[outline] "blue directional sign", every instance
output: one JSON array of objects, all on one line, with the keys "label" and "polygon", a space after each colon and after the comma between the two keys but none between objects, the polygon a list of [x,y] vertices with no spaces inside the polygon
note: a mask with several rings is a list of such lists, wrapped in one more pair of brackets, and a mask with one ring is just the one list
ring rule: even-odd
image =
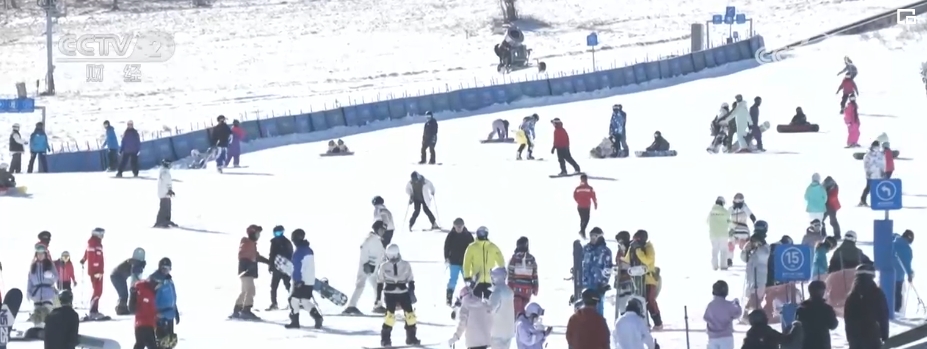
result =
[{"label": "blue directional sign", "polygon": [[588,34],[586,38],[586,42],[587,46],[593,47],[598,45],[597,33],[593,32],[589,34]]},{"label": "blue directional sign", "polygon": [[735,6],[727,6],[725,10],[724,21],[724,23],[729,24],[733,24],[735,21],[736,14],[736,10]]},{"label": "blue directional sign", "polygon": [[17,99],[0,99],[0,113],[30,113],[34,112],[35,108],[35,100],[31,98],[21,98]]},{"label": "blue directional sign", "polygon": [[737,24],[745,24],[747,21],[745,14],[741,13],[740,14],[736,14],[734,21]]},{"label": "blue directional sign", "polygon": [[870,180],[870,201],[872,210],[898,210],[902,209],[902,183],[901,179],[877,179],[873,180]]},{"label": "blue directional sign", "polygon": [[712,24],[718,25],[723,24],[724,20],[724,18],[722,15],[718,14],[712,16]]},{"label": "blue directional sign", "polygon": [[778,282],[806,281],[811,279],[812,255],[811,247],[804,245],[799,245],[783,244],[776,248],[774,254],[774,280]]}]

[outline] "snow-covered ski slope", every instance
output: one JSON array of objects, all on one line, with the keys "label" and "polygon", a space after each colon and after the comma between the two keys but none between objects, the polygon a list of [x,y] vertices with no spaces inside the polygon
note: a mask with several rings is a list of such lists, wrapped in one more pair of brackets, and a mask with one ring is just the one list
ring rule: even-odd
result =
[{"label": "snow-covered ski slope", "polygon": [[[705,348],[703,313],[713,281],[727,279],[734,297],[740,293],[744,273],[741,261],[729,272],[711,272],[705,218],[715,197],[742,193],[758,217],[770,222],[770,242],[785,234],[800,238],[808,221],[802,196],[813,172],[837,179],[844,208],[838,213],[843,230],[856,230],[862,242],[871,241],[872,220],[883,215],[855,206],[863,185],[862,164],[843,148],[845,133],[834,92],[839,78],[834,75],[844,54],[853,57],[859,66],[860,106],[864,144],[885,131],[906,160],[896,161],[896,177],[904,179],[905,209],[892,213],[897,230],[927,231],[921,216],[927,207],[927,186],[918,180],[926,172],[921,150],[927,145],[920,133],[923,90],[915,72],[924,45],[910,42],[895,51],[876,41],[847,36],[797,51],[794,59],[719,78],[707,79],[654,91],[442,121],[438,149],[440,166],[417,166],[420,124],[344,138],[357,156],[336,158],[317,158],[325,143],[295,145],[246,155],[243,160],[248,167],[220,175],[212,171],[175,171],[174,221],[203,232],[149,229],[157,209],[155,172],[142,179],[111,179],[107,173],[23,175],[18,178],[35,195],[30,199],[0,198],[4,221],[1,251],[6,288],[23,287],[36,233],[44,229],[54,233],[50,249],[56,255],[65,249],[78,256],[94,226],[107,228],[104,246],[108,269],[130,256],[134,247],[145,247],[152,263],[163,256],[173,258],[182,322],[177,328],[183,348],[223,345],[332,345],[349,348],[378,345],[379,318],[325,317],[326,330],[286,330],[279,324],[246,323],[226,320],[238,291],[235,250],[247,224],[305,229],[320,262],[317,271],[343,292],[352,292],[358,247],[370,227],[370,197],[381,194],[401,225],[394,239],[417,275],[419,338],[443,349],[454,329],[443,301],[447,277],[442,254],[443,233],[406,231],[404,186],[411,171],[418,171],[436,184],[439,222],[447,227],[456,216],[465,219],[470,229],[488,226],[491,238],[508,256],[518,236],[527,236],[540,265],[540,294],[535,300],[548,310],[543,322],[555,328],[548,348],[567,348],[563,335],[571,309],[569,299],[570,242],[576,238],[577,219],[571,195],[577,178],[549,179],[559,169],[548,153],[552,132],[548,120],[559,116],[570,133],[572,149],[584,171],[593,176],[600,206],[592,215],[592,225],[602,227],[610,238],[620,230],[648,229],[665,280],[659,302],[667,330],[655,335],[665,348],[684,348],[684,307],[688,307],[691,348]],[[707,124],[721,102],[730,101],[735,94],[764,97],[760,118],[775,123],[787,122],[797,105],[823,130],[816,134],[765,134],[767,154],[707,155],[703,150],[709,141]],[[646,146],[655,130],[660,130],[681,154],[674,158],[590,160],[584,154],[605,136],[610,106],[621,102],[629,114],[629,142],[635,150]],[[490,122],[498,117],[516,121],[534,111],[540,115],[537,155],[547,161],[514,162],[514,145],[481,145],[477,141],[488,133]],[[125,348],[133,343],[132,321],[120,319],[110,323],[82,323],[81,333],[118,339]],[[267,307],[269,275],[262,268],[255,307]],[[110,313],[115,305],[114,290],[106,285],[101,309]],[[833,333],[835,348],[846,348],[842,326]],[[367,290],[359,305],[366,312],[373,305],[372,290]],[[268,320],[283,323],[286,312],[260,312]],[[341,309],[321,300],[324,314],[338,314]],[[892,41],[898,28],[879,32],[882,38]],[[267,253],[269,231],[259,243],[259,251]],[[915,271],[927,266],[926,260],[915,256]],[[737,325],[736,338],[739,344],[747,328]],[[896,321],[891,332],[898,333],[909,326]],[[400,344],[404,334],[397,328],[393,340]],[[89,299],[89,290],[82,285],[78,295]],[[40,348],[40,344],[16,344],[23,348]],[[916,301],[907,308],[913,317]]]},{"label": "snow-covered ski slope", "polygon": [[[55,74],[58,96],[40,100],[48,108],[51,137],[83,143],[98,139],[103,119],[120,126],[130,119],[143,133],[206,122],[218,115],[287,113],[313,109],[318,110],[336,101],[371,100],[393,94],[426,92],[476,84],[483,85],[501,77],[494,69],[496,60],[491,47],[501,41],[497,24],[500,14],[498,0],[457,1],[423,0],[381,2],[364,0],[344,1],[256,1],[222,0],[212,9],[122,12],[71,10],[69,16],[59,20],[55,36],[155,30],[166,30],[176,35],[176,54],[166,63],[142,64],[140,83],[124,83],[124,65],[106,64],[103,82],[88,82],[85,64],[57,63]],[[602,68],[688,51],[690,23],[705,22],[731,4],[755,20],[754,31],[763,34],[770,47],[800,40],[835,27],[908,3],[904,0],[811,1],[793,0],[771,2],[685,1],[646,2],[610,1],[519,0],[517,4],[533,57],[548,62],[550,73],[592,68],[584,37],[591,31],[597,31],[601,43],[595,59]],[[0,33],[0,81],[25,81],[31,90],[33,81],[45,79],[44,20],[29,18],[9,18]],[[30,124],[38,119],[0,115],[0,130],[15,122]],[[728,28],[716,28],[710,37],[717,46]],[[14,95],[13,83],[0,85],[0,95]],[[511,76],[519,80],[537,73],[533,68]],[[747,25],[734,28],[746,37]],[[139,5],[128,2],[126,8]]]}]

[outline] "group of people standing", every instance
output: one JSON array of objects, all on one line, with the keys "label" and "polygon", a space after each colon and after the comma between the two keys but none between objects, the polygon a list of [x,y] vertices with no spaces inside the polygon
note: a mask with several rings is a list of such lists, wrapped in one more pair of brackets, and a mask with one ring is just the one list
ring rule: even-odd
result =
[{"label": "group of people standing", "polygon": [[48,172],[47,154],[51,152],[50,140],[45,132],[44,122],[37,122],[33,131],[28,138],[24,138],[20,131],[20,124],[14,123],[10,134],[8,147],[12,158],[8,166],[8,172],[17,174],[22,173],[22,156],[28,148],[31,153],[27,169],[27,173],[33,173],[35,163],[38,159],[37,173]]}]

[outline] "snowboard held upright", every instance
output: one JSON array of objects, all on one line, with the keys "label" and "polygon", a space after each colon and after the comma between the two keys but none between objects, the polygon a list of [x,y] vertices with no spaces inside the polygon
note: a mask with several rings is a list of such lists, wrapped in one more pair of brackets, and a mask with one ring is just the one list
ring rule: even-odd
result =
[{"label": "snowboard held upright", "polygon": [[[318,292],[322,298],[330,301],[336,305],[343,306],[347,304],[348,300],[348,296],[342,292],[329,285],[327,278],[316,278],[314,286],[313,285],[314,290]],[[292,262],[284,257],[280,256],[276,256],[274,262],[276,269],[291,277],[294,269]]]}]

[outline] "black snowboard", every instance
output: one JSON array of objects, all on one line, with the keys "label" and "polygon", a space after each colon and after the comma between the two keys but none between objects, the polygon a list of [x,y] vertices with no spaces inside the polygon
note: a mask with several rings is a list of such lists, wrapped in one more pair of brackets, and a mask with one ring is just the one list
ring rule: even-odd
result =
[{"label": "black snowboard", "polygon": [[550,178],[557,178],[568,177],[577,176],[585,174],[586,173],[578,172],[574,172],[576,173],[560,174],[549,175]]},{"label": "black snowboard", "polygon": [[[859,152],[861,153],[855,153],[853,154],[853,158],[857,160],[863,160],[866,153],[865,153]],[[900,155],[900,151],[896,150],[894,150],[892,151],[894,159],[895,158],[898,158]]]},{"label": "black snowboard", "polygon": [[927,337],[927,324],[909,329],[890,337],[883,345],[884,348],[899,348]]},{"label": "black snowboard", "polygon": [[583,290],[582,273],[582,267],[584,251],[581,240],[578,239],[573,242],[573,259],[572,278],[574,286],[574,291],[572,299],[574,308],[578,308],[581,303],[581,294]]},{"label": "black snowboard", "polygon": [[[15,318],[17,316],[22,303],[23,298],[23,294],[21,290],[17,288],[11,288],[7,293],[3,295],[3,305],[6,305],[14,317]],[[8,324],[7,326],[12,326],[12,324]]]}]

